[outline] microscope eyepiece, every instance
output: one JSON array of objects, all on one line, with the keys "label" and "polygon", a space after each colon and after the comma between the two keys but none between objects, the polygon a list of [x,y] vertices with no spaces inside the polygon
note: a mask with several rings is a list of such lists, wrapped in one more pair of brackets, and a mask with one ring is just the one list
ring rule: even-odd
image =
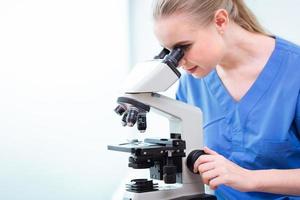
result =
[{"label": "microscope eyepiece", "polygon": [[162,63],[165,63],[178,77],[178,79],[181,75],[177,68],[179,64],[180,59],[184,56],[184,50],[182,48],[178,47],[176,47],[163,59]]},{"label": "microscope eyepiece", "polygon": [[165,48],[163,48],[163,49],[158,55],[153,58],[156,59],[162,59],[171,52],[167,49]]},{"label": "microscope eyepiece", "polygon": [[180,59],[184,56],[184,50],[182,49],[183,48],[177,47],[175,48],[164,58],[163,63],[165,63],[169,66],[174,68],[178,67]]}]

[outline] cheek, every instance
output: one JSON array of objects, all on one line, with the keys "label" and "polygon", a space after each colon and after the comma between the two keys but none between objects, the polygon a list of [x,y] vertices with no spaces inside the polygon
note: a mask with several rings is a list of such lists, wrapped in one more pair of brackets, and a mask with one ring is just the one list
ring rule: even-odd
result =
[{"label": "cheek", "polygon": [[204,44],[200,47],[196,48],[192,51],[188,52],[188,53],[186,56],[188,60],[194,64],[198,65],[202,67],[207,67],[211,68],[216,66],[220,61],[222,57],[223,53],[223,50],[222,45],[215,43],[206,43],[208,44]]},{"label": "cheek", "polygon": [[207,49],[203,49],[196,51],[190,52],[186,55],[186,59],[191,63],[195,65],[197,65],[201,67],[209,67],[212,65],[217,64],[217,60],[218,54],[217,56],[216,51],[210,48],[205,48]]},{"label": "cheek", "polygon": [[211,57],[214,57],[212,58],[216,63],[217,65],[221,60],[224,54],[224,49],[225,51],[224,45],[224,41],[219,38],[214,39],[216,40],[212,40],[212,43],[208,45],[208,49],[207,53],[210,53]]}]

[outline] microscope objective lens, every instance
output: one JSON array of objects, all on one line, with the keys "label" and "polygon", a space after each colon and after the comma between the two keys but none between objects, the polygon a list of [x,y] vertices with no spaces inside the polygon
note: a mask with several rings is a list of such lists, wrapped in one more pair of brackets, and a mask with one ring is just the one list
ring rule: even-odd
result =
[{"label": "microscope objective lens", "polygon": [[136,107],[132,107],[128,110],[128,114],[126,118],[127,126],[131,127],[134,126],[135,122],[136,123],[138,115],[138,109]]},{"label": "microscope objective lens", "polygon": [[126,106],[121,104],[119,104],[115,109],[114,111],[119,115],[122,115],[126,110]]},{"label": "microscope objective lens", "polygon": [[126,126],[127,124],[126,120],[128,113],[129,112],[125,112],[123,116],[122,117],[122,121],[121,119],[122,126]]},{"label": "microscope objective lens", "polygon": [[138,115],[137,122],[137,126],[138,130],[142,133],[144,133],[147,127],[146,118],[146,113],[139,113]]}]

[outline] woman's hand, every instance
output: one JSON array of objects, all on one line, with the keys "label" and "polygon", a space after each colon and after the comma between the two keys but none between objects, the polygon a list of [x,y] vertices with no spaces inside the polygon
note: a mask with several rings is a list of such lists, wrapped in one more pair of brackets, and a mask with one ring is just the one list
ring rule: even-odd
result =
[{"label": "woman's hand", "polygon": [[194,165],[194,171],[199,173],[202,177],[203,183],[209,185],[212,190],[216,189],[219,185],[223,184],[244,192],[253,190],[253,183],[251,180],[251,171],[243,168],[237,165],[216,152],[212,150],[205,146],[204,150],[207,155],[203,155],[199,157],[196,161]]}]

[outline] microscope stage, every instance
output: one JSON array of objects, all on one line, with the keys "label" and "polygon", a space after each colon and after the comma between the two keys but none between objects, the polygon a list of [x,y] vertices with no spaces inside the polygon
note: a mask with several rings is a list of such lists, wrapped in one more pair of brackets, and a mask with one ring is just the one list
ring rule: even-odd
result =
[{"label": "microscope stage", "polygon": [[162,154],[167,152],[165,151],[172,151],[183,152],[185,148],[185,142],[179,139],[149,139],[149,138],[142,141],[136,141],[136,140],[131,142],[119,144],[117,145],[108,145],[108,150],[112,150],[117,151],[126,152],[137,155],[144,156],[156,154]]}]

